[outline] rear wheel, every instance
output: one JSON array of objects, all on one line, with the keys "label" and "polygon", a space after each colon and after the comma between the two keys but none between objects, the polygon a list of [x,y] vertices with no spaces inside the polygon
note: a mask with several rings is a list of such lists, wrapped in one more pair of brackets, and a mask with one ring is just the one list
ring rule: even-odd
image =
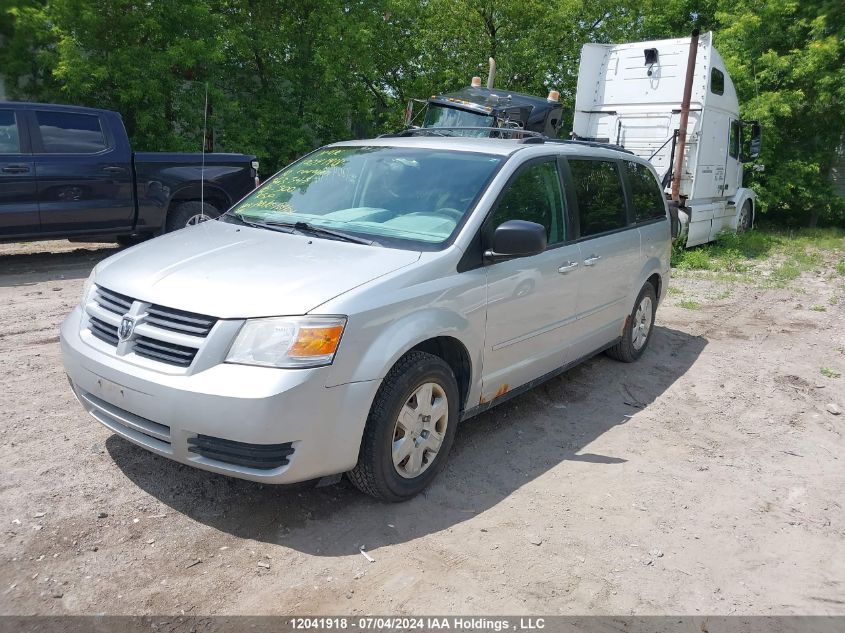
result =
[{"label": "rear wheel", "polygon": [[347,474],[353,484],[361,491],[383,500],[395,502],[409,499],[423,490],[443,467],[452,444],[457,426],[459,390],[453,372],[447,363],[437,356],[422,352],[410,352],[398,361],[385,378],[375,397],[364,432],[357,466]]},{"label": "rear wheel", "polygon": [[166,225],[166,231],[169,232],[201,223],[208,220],[214,219],[220,216],[220,211],[210,203],[197,201],[190,201],[179,204],[168,213]]},{"label": "rear wheel", "polygon": [[648,281],[643,287],[635,303],[634,309],[628,318],[625,327],[625,332],[620,342],[607,350],[608,356],[623,362],[632,362],[636,360],[642,355],[650,340],[654,324],[657,302],[655,289]]}]

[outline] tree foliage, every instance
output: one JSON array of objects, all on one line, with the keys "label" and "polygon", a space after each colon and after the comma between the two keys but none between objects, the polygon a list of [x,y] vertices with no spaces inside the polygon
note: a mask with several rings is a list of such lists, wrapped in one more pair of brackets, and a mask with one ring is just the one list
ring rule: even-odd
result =
[{"label": "tree foliage", "polygon": [[832,194],[828,178],[845,124],[845,7],[840,0],[590,0],[285,0],[0,0],[0,70],[10,97],[108,107],[121,112],[136,148],[150,150],[199,150],[207,89],[215,150],[256,153],[268,172],[319,145],[339,139],[367,136],[399,127],[406,101],[466,85],[471,75],[486,75],[488,56],[498,60],[497,85],[538,94],[557,88],[571,117],[581,45],[585,42],[611,42],[687,35],[693,27],[712,31],[739,92],[744,117],[758,119],[765,125],[764,173],[753,178],[768,216],[790,222],[843,221],[843,202]]}]

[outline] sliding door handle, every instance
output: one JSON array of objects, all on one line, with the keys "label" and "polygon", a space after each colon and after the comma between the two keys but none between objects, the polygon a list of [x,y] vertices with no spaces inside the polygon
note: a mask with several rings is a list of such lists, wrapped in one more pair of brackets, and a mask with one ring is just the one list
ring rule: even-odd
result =
[{"label": "sliding door handle", "polygon": [[584,260],[584,264],[587,266],[592,266],[596,264],[601,258],[601,256],[593,254],[588,257]]},{"label": "sliding door handle", "polygon": [[7,173],[28,173],[31,169],[25,165],[10,165],[3,167],[0,171]]}]

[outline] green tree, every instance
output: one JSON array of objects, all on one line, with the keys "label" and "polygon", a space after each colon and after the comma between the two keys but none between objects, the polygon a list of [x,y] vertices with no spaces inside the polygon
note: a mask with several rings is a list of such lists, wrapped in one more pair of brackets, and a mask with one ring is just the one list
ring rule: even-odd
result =
[{"label": "green tree", "polygon": [[761,159],[767,171],[753,177],[753,185],[758,191],[764,212],[776,221],[814,226],[820,221],[842,223],[845,205],[833,192],[829,177],[836,150],[845,126],[845,5],[836,1],[799,2],[792,0],[735,0],[722,3],[716,17],[720,26],[715,42],[725,60],[738,91],[744,118],[760,120],[764,127],[764,147]]}]

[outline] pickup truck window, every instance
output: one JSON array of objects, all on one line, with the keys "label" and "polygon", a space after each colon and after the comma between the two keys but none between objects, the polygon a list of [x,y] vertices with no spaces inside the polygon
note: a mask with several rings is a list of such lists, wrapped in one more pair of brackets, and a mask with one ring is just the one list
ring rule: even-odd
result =
[{"label": "pickup truck window", "polygon": [[14,111],[8,110],[0,110],[0,154],[19,154],[21,150],[20,147],[20,139]]},{"label": "pickup truck window", "polygon": [[611,161],[599,160],[568,160],[575,187],[580,228],[580,236],[584,237],[622,228],[627,225],[627,216],[623,189],[616,163]]},{"label": "pickup truck window", "polygon": [[49,111],[36,111],[36,118],[41,138],[44,153],[94,154],[108,148],[101,125],[99,117],[95,115],[76,113]]},{"label": "pickup truck window", "polygon": [[244,220],[255,223],[288,223],[305,222],[316,227],[335,229],[369,238],[382,244],[421,249],[446,242],[466,216],[502,161],[502,157],[478,153],[416,148],[372,146],[347,146],[322,149],[309,155],[277,174],[236,206],[232,211]]}]

